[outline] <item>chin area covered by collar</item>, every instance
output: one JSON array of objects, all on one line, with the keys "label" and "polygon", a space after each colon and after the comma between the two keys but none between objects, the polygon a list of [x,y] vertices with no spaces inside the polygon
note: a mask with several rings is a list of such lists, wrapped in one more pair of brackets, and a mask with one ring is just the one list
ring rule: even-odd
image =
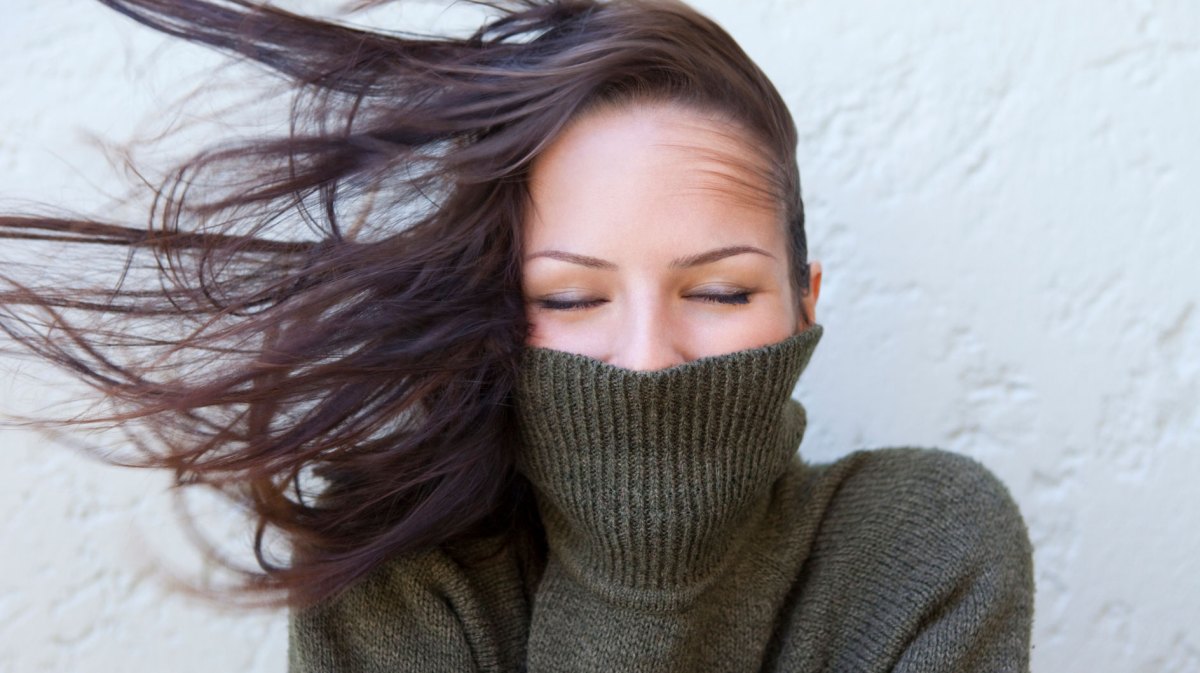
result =
[{"label": "chin area covered by collar", "polygon": [[520,438],[519,468],[534,484],[551,552],[576,575],[588,578],[590,588],[609,598],[662,609],[683,606],[711,584],[750,528],[748,521],[763,514],[769,489],[795,456],[806,427],[805,409],[791,395],[824,331],[818,324],[774,344],[697,359],[661,370],[645,371],[620,368],[583,355],[535,347],[527,348],[515,392]]}]

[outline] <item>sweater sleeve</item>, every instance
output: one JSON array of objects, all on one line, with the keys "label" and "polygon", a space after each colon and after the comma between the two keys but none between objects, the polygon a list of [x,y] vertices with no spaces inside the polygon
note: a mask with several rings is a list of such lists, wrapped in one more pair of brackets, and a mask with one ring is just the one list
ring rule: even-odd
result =
[{"label": "sweater sleeve", "polygon": [[508,550],[486,564],[471,568],[441,548],[389,561],[337,597],[313,607],[288,612],[288,673],[375,673],[409,671],[459,673],[509,673],[524,655],[523,640],[528,618],[521,573]]}]

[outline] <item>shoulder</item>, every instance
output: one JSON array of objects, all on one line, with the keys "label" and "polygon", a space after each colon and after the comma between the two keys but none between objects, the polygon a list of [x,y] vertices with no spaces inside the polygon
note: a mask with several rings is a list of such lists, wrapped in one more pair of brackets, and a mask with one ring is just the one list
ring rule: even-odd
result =
[{"label": "shoulder", "polygon": [[482,662],[490,662],[485,670],[511,670],[515,665],[528,613],[524,584],[512,550],[492,538],[480,538],[452,546],[443,544],[427,550],[391,556],[334,598],[319,605],[289,612],[289,670],[353,671],[408,670],[414,652],[426,662],[439,662],[435,670],[477,670]]},{"label": "shoulder", "polygon": [[525,584],[515,549],[507,538],[499,536],[488,536],[460,540],[454,544],[445,543],[424,551],[395,556],[383,563],[353,588],[353,593],[359,601],[372,604],[407,605],[409,609],[418,606],[428,609],[432,605],[444,606],[458,613],[467,613],[486,607],[507,606],[522,602],[525,592]]},{"label": "shoulder", "polygon": [[823,511],[811,553],[815,563],[841,567],[848,564],[879,581],[906,585],[917,593],[953,591],[964,584],[985,579],[997,587],[1023,591],[1032,585],[1032,546],[1022,512],[1005,484],[989,469],[973,458],[936,448],[892,447],[855,452],[833,463],[817,467],[814,488],[823,501]]},{"label": "shoulder", "polygon": [[971,457],[936,448],[904,446],[857,451],[831,464],[820,466],[818,474],[829,494],[829,513],[836,513],[849,517],[848,524],[856,517],[869,517],[877,523],[887,521],[888,527],[898,532],[916,527],[921,533],[973,541],[994,533],[1025,534],[1025,524],[1019,508],[1009,489],[990,469]]},{"label": "shoulder", "polygon": [[794,605],[797,633],[815,629],[832,635],[821,655],[834,662],[844,651],[888,663],[887,670],[1026,670],[1034,594],[1032,547],[1021,512],[1005,484],[989,469],[970,457],[934,448],[896,447],[858,451],[832,463],[811,466],[806,500],[817,525],[798,589],[805,598]]}]

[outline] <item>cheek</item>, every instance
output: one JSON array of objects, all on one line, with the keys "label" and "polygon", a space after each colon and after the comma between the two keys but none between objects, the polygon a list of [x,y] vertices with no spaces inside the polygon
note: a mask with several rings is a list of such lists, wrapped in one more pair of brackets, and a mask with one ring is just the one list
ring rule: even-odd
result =
[{"label": "cheek", "polygon": [[531,330],[525,343],[534,346],[598,357],[606,351],[606,345],[618,330],[606,327],[604,322],[595,318],[570,320],[530,309],[527,313]]},{"label": "cheek", "polygon": [[784,303],[775,297],[770,300],[763,300],[752,310],[731,319],[708,321],[704,324],[693,324],[691,346],[697,357],[726,353],[776,343],[796,333],[795,325]]}]

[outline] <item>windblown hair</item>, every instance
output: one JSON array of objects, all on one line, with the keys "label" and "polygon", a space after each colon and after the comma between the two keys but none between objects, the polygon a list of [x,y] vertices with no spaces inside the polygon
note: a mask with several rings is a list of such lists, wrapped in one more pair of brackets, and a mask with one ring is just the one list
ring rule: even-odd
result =
[{"label": "windblown hair", "polygon": [[[331,19],[317,20],[247,0],[100,0],[106,6],[158,31],[254,62],[283,77],[293,95],[289,130],[281,136],[231,140],[192,153],[161,182],[148,184],[149,214],[145,226],[133,227],[88,216],[0,215],[0,238],[124,259],[121,272],[96,282],[48,283],[46,266],[27,279],[19,266],[0,269],[0,326],[20,348],[61,367],[93,388],[99,405],[88,415],[36,421],[43,427],[115,427],[125,430],[138,458],[103,457],[116,464],[170,470],[177,486],[203,485],[247,508],[255,519],[257,569],[222,561],[240,579],[219,598],[262,606],[303,606],[327,599],[391,557],[477,536],[496,535],[539,553],[538,524],[529,486],[514,468],[517,445],[510,396],[528,329],[520,277],[521,224],[527,207],[529,166],[566,125],[589,111],[649,101],[686,105],[726,120],[765,161],[764,178],[781,206],[797,303],[808,290],[808,268],[793,119],[777,90],[731,37],[714,22],[678,0],[473,0],[493,13],[469,38],[364,29]],[[269,533],[283,536],[293,553],[286,562],[270,558],[264,547]]]}]

